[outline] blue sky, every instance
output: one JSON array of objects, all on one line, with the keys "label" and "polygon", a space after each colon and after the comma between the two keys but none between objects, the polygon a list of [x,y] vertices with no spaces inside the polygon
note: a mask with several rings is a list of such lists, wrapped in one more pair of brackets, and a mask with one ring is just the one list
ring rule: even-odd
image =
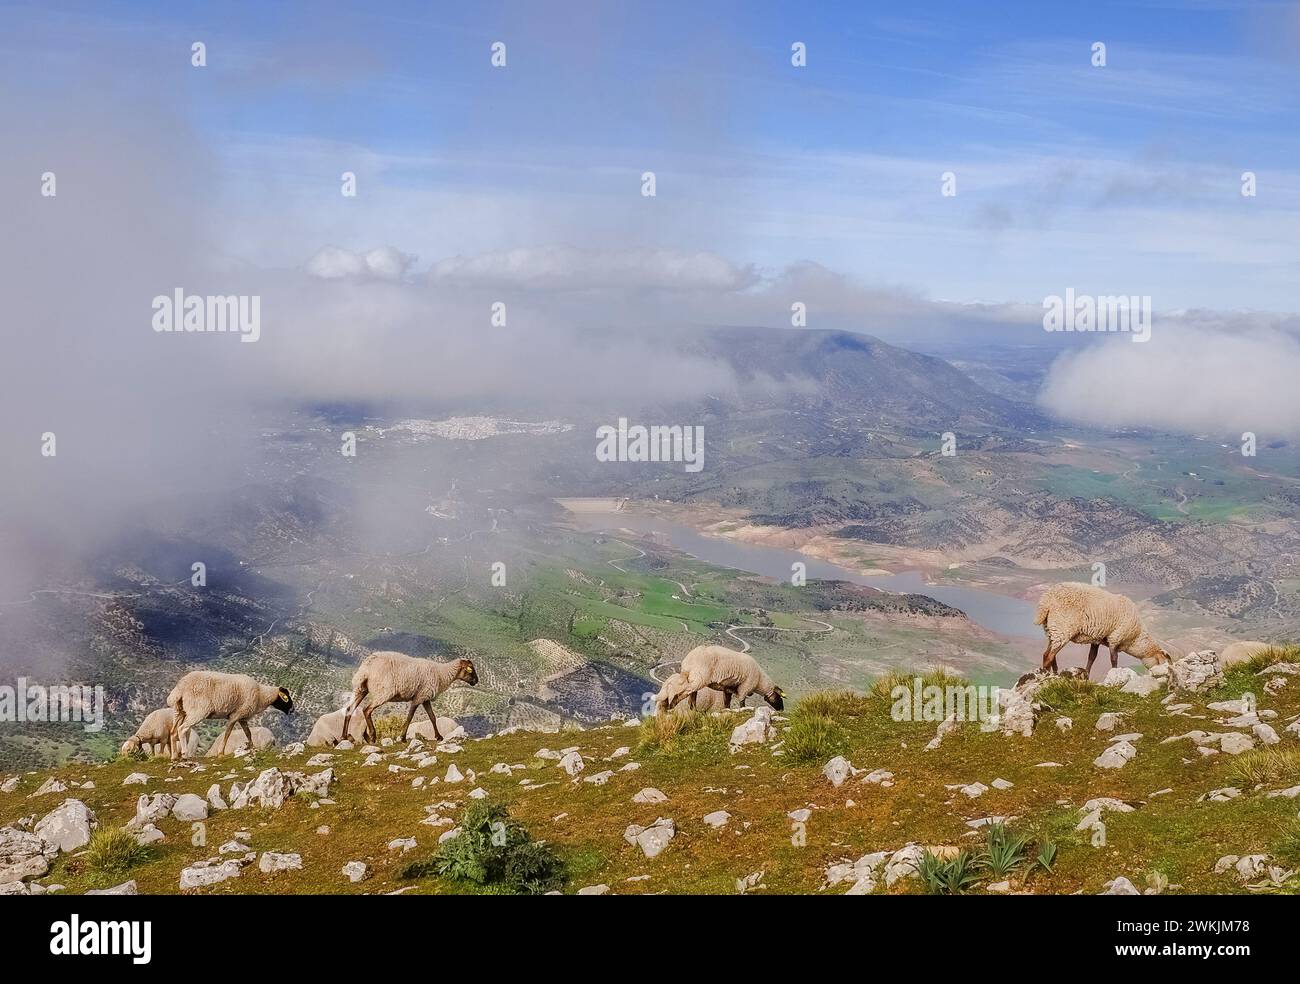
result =
[{"label": "blue sky", "polygon": [[[710,251],[770,276],[794,263],[816,262],[870,287],[899,289],[942,300],[1034,303],[1069,286],[1097,293],[1151,294],[1158,308],[1294,310],[1300,202],[1297,162],[1300,16],[1294,4],[1158,3],[696,3],[344,4],[185,3],[4,4],[0,45],[6,89],[21,100],[70,99],[84,86],[167,105],[180,140],[201,148],[216,248],[254,264],[294,267],[327,243],[358,251],[384,245],[417,255],[420,268],[446,257],[545,247]],[[350,201],[338,195],[339,173],[356,171],[361,194]],[[189,44],[198,39],[209,46],[206,69],[189,66]],[[641,198],[639,177],[648,168],[659,176],[655,200]],[[508,67],[490,67],[489,44],[507,44]],[[1258,174],[1258,197],[1241,197],[1240,174]],[[791,67],[790,44],[807,43],[808,67]],[[957,196],[940,196],[942,172],[957,174]],[[1106,43],[1107,66],[1089,64],[1094,41]]]}]

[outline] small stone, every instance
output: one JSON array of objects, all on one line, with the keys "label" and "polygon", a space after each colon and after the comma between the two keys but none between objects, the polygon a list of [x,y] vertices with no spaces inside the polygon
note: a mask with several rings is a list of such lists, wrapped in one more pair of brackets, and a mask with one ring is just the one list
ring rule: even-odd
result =
[{"label": "small stone", "polygon": [[1120,721],[1122,715],[1118,712],[1105,712],[1099,716],[1094,729],[1100,732],[1106,732],[1113,731]]},{"label": "small stone", "polygon": [[1234,755],[1251,750],[1255,747],[1254,742],[1250,737],[1235,732],[1223,734],[1218,747],[1225,753]]},{"label": "small stone", "polygon": [[1252,731],[1262,744],[1267,746],[1272,745],[1279,744],[1281,740],[1277,733],[1269,724],[1260,723],[1253,726]]},{"label": "small stone", "polygon": [[354,884],[371,877],[371,870],[368,865],[361,861],[351,861],[343,866],[342,873]]},{"label": "small stone", "polygon": [[237,860],[227,860],[216,865],[203,861],[181,870],[179,886],[182,890],[203,887],[239,877],[242,871],[242,866]]},{"label": "small stone", "polygon": [[207,819],[209,814],[208,801],[194,794],[187,793],[178,796],[172,808],[171,815],[176,819],[187,822],[192,822]]},{"label": "small stone", "polygon": [[656,788],[651,787],[647,787],[642,789],[631,798],[634,803],[645,804],[652,804],[666,802],[668,798],[663,792]]},{"label": "small stone", "polygon": [[729,813],[723,810],[719,810],[703,816],[703,822],[714,829],[718,829],[727,825],[731,817]]},{"label": "small stone", "polygon": [[1105,884],[1104,889],[1100,894],[1105,895],[1139,895],[1141,894],[1127,877],[1121,876]]},{"label": "small stone", "polygon": [[417,842],[415,838],[409,837],[407,838],[398,838],[390,841],[387,846],[389,851],[399,850],[403,853],[409,852],[417,847]]},{"label": "small stone", "polygon": [[1136,756],[1136,749],[1131,743],[1124,741],[1111,746],[1094,760],[1093,764],[1099,768],[1112,769],[1121,768]]},{"label": "small stone", "polygon": [[301,870],[303,866],[301,856],[296,853],[263,852],[259,861],[259,868],[262,873],[273,873],[288,870]]},{"label": "small stone", "polygon": [[165,835],[158,827],[151,823],[144,825],[134,836],[138,844],[147,845],[165,840]]},{"label": "small stone", "polygon": [[97,818],[82,801],[68,798],[61,805],[37,822],[32,831],[46,843],[66,853],[83,847],[90,841],[92,833],[98,826]]}]

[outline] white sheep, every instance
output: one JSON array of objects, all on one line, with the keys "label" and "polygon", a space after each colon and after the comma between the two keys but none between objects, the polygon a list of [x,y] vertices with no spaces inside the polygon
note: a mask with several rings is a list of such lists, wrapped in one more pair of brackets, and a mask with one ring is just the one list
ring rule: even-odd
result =
[{"label": "white sheep", "polygon": [[[309,747],[332,747],[342,739],[343,729],[343,721],[346,707],[320,715],[315,722],[306,743]],[[365,727],[365,719],[362,711],[358,709],[353,713],[350,725],[350,730],[362,731]]]},{"label": "white sheep", "polygon": [[[679,672],[671,675],[664,681],[659,691],[655,696],[656,714],[668,713],[668,701],[687,685],[687,679]],[[705,688],[696,694],[695,710],[702,712],[708,712],[725,708],[723,692],[709,688]],[[674,713],[684,713],[688,705],[680,705]]]},{"label": "white sheep", "polygon": [[1278,661],[1282,661],[1283,653],[1279,647],[1273,644],[1259,641],[1237,641],[1229,644],[1219,654],[1220,666],[1225,669],[1234,665],[1247,662],[1259,655],[1272,651],[1277,653]]},{"label": "white sheep", "polygon": [[1057,672],[1056,654],[1067,644],[1072,642],[1090,645],[1087,669],[1089,674],[1101,644],[1108,646],[1112,669],[1117,666],[1119,652],[1128,652],[1148,666],[1173,660],[1169,650],[1146,631],[1136,605],[1128,598],[1085,583],[1067,582],[1050,586],[1039,600],[1034,623],[1044,627],[1047,643],[1042,659],[1042,669]]},{"label": "white sheep", "polygon": [[[346,708],[341,708],[322,715],[316,720],[306,743],[310,747],[333,747],[342,739],[342,728],[343,718]],[[436,719],[440,737],[436,740],[452,737],[463,730],[455,719],[439,715]],[[431,722],[423,720],[411,724],[408,730],[408,736],[426,739],[434,739],[434,732]],[[349,727],[350,733],[361,735],[366,727],[364,712],[358,709],[353,712]]]},{"label": "white sheep", "polygon": [[[229,747],[223,751],[221,747],[221,739],[214,740],[206,753],[206,757],[215,757],[228,753],[233,755],[248,747],[250,743],[243,735],[235,735]],[[276,742],[274,734],[267,728],[263,726],[253,726],[251,730],[251,748],[255,751],[275,746]]]},{"label": "white sheep", "polygon": [[252,737],[247,720],[265,710],[273,707],[287,714],[294,708],[287,688],[262,684],[247,675],[204,671],[194,671],[183,676],[169,695],[168,704],[176,714],[173,726],[172,759],[180,758],[189,732],[199,723],[210,718],[225,718],[229,722],[218,745],[224,751],[231,732],[236,724],[241,727],[248,742],[252,745]]},{"label": "white sheep", "polygon": [[[159,708],[149,713],[132,735],[123,742],[120,750],[122,755],[130,755],[142,749],[149,755],[170,755],[174,720],[174,713],[171,708]],[[197,745],[197,735],[190,734],[191,739],[186,750],[191,754]]]},{"label": "white sheep", "polygon": [[417,709],[422,706],[433,726],[434,740],[442,741],[432,701],[458,679],[472,686],[477,684],[478,678],[473,662],[465,658],[444,663],[388,651],[379,651],[367,656],[353,676],[353,697],[345,713],[346,720],[342,737],[349,738],[351,718],[356,709],[362,709],[367,723],[364,739],[373,742],[377,736],[372,714],[374,708],[393,701],[409,701],[409,709],[400,738],[405,741],[409,727]]},{"label": "white sheep", "polygon": [[666,695],[666,708],[671,710],[684,699],[688,699],[691,709],[698,709],[698,691],[709,689],[720,691],[724,708],[729,708],[732,697],[744,701],[750,694],[758,693],[776,710],[784,710],[783,691],[750,655],[716,645],[705,645],[693,649],[682,662],[679,673],[684,680],[683,684],[674,688],[675,692]]}]

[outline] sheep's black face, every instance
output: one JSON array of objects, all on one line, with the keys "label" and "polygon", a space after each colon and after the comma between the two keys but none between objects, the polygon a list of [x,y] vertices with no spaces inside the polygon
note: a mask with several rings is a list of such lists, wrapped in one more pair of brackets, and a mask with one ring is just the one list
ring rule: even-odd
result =
[{"label": "sheep's black face", "polygon": [[468,660],[462,660],[459,678],[463,680],[472,686],[477,685],[478,681],[478,676],[474,664]]},{"label": "sheep's black face", "polygon": [[771,697],[765,698],[769,704],[777,711],[784,711],[784,692],[778,687],[773,690]]},{"label": "sheep's black face", "polygon": [[281,687],[278,691],[277,699],[273,702],[271,706],[286,714],[292,712],[293,708],[293,703],[289,691],[285,688]]}]

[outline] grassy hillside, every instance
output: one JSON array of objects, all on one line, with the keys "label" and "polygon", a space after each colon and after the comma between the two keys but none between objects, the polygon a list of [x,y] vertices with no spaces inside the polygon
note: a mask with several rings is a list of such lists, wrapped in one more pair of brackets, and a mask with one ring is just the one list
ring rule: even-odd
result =
[{"label": "grassy hillside", "polygon": [[[1011,890],[1038,893],[1098,892],[1117,875],[1173,893],[1232,893],[1252,890],[1232,872],[1213,872],[1220,856],[1262,854],[1288,872],[1300,867],[1300,799],[1266,794],[1300,785],[1300,739],[1284,725],[1300,717],[1300,676],[1268,696],[1256,664],[1232,671],[1218,690],[1181,701],[1192,706],[1173,714],[1159,692],[1146,698],[1067,679],[1047,685],[1035,733],[1030,738],[982,732],[971,723],[949,734],[938,749],[926,752],[935,724],[892,721],[888,679],[864,696],[842,692],[809,696],[776,720],[776,742],[728,752],[728,736],[750,711],[690,719],[678,729],[618,723],[554,734],[520,732],[461,742],[420,768],[393,743],[372,766],[358,749],[333,753],[333,802],[316,804],[304,793],[277,809],[246,808],[212,813],[198,847],[192,825],[170,818],[158,822],[167,838],[127,871],[99,871],[83,856],[60,856],[42,882],[77,892],[134,878],[143,892],[177,893],[180,868],[210,857],[238,831],[247,831],[250,850],[299,853],[303,869],[263,875],[253,863],[239,877],[199,891],[215,893],[445,893],[493,889],[405,870],[432,857],[442,827],[420,824],[428,809],[459,824],[477,787],[564,861],[563,891],[602,884],[615,893],[736,893],[738,880],[762,872],[751,892],[842,893],[848,884],[822,889],[827,866],[915,842],[943,857],[967,847],[977,854],[988,836],[969,821],[1005,816],[1009,834],[1026,838],[1023,861],[1006,876]],[[250,760],[206,761],[193,770],[159,760],[71,766],[19,776],[15,789],[0,796],[0,825],[45,813],[71,795],[87,803],[103,828],[125,825],[141,792],[203,793],[215,782],[246,781],[269,767],[304,771],[309,751],[291,757],[269,750]],[[1255,692],[1282,741],[1241,754],[1200,755],[1190,740],[1162,741],[1194,730],[1251,733],[1205,705]],[[628,824],[647,825],[661,817],[673,819],[678,833],[657,858],[649,859],[622,837]],[[1094,847],[1091,831],[1076,831],[1082,803],[1110,796],[1136,809],[1104,814],[1106,844]],[[1093,761],[1120,732],[1135,733],[1136,756],[1122,769],[1100,769]],[[574,780],[539,750],[577,747],[587,766]],[[821,771],[835,753],[866,771],[835,789]],[[353,885],[340,873],[344,863],[366,861],[375,876]],[[31,797],[50,777],[93,787]],[[981,894],[998,878],[978,868],[965,890]],[[632,797],[647,786],[663,791],[666,802],[639,804]],[[903,878],[885,892],[925,891],[921,878]],[[1106,711],[1124,715],[1110,734],[1094,729]],[[724,828],[712,829],[702,818],[721,809],[731,815]],[[408,853],[388,849],[389,841],[412,836],[418,845]],[[1231,787],[1241,794],[1224,802],[1206,800],[1205,793]],[[862,781],[868,772],[892,771],[892,786]],[[990,787],[976,799],[950,787],[977,783]],[[1269,890],[1295,892],[1300,882],[1290,874]],[[455,784],[442,781],[452,763],[468,778]],[[121,785],[131,771],[147,775],[145,785]],[[803,808],[812,812],[801,828],[788,814]],[[498,762],[517,767],[511,775],[490,771]],[[583,780],[612,770],[603,785]],[[1064,732],[1055,723],[1066,716],[1074,725]]]}]

